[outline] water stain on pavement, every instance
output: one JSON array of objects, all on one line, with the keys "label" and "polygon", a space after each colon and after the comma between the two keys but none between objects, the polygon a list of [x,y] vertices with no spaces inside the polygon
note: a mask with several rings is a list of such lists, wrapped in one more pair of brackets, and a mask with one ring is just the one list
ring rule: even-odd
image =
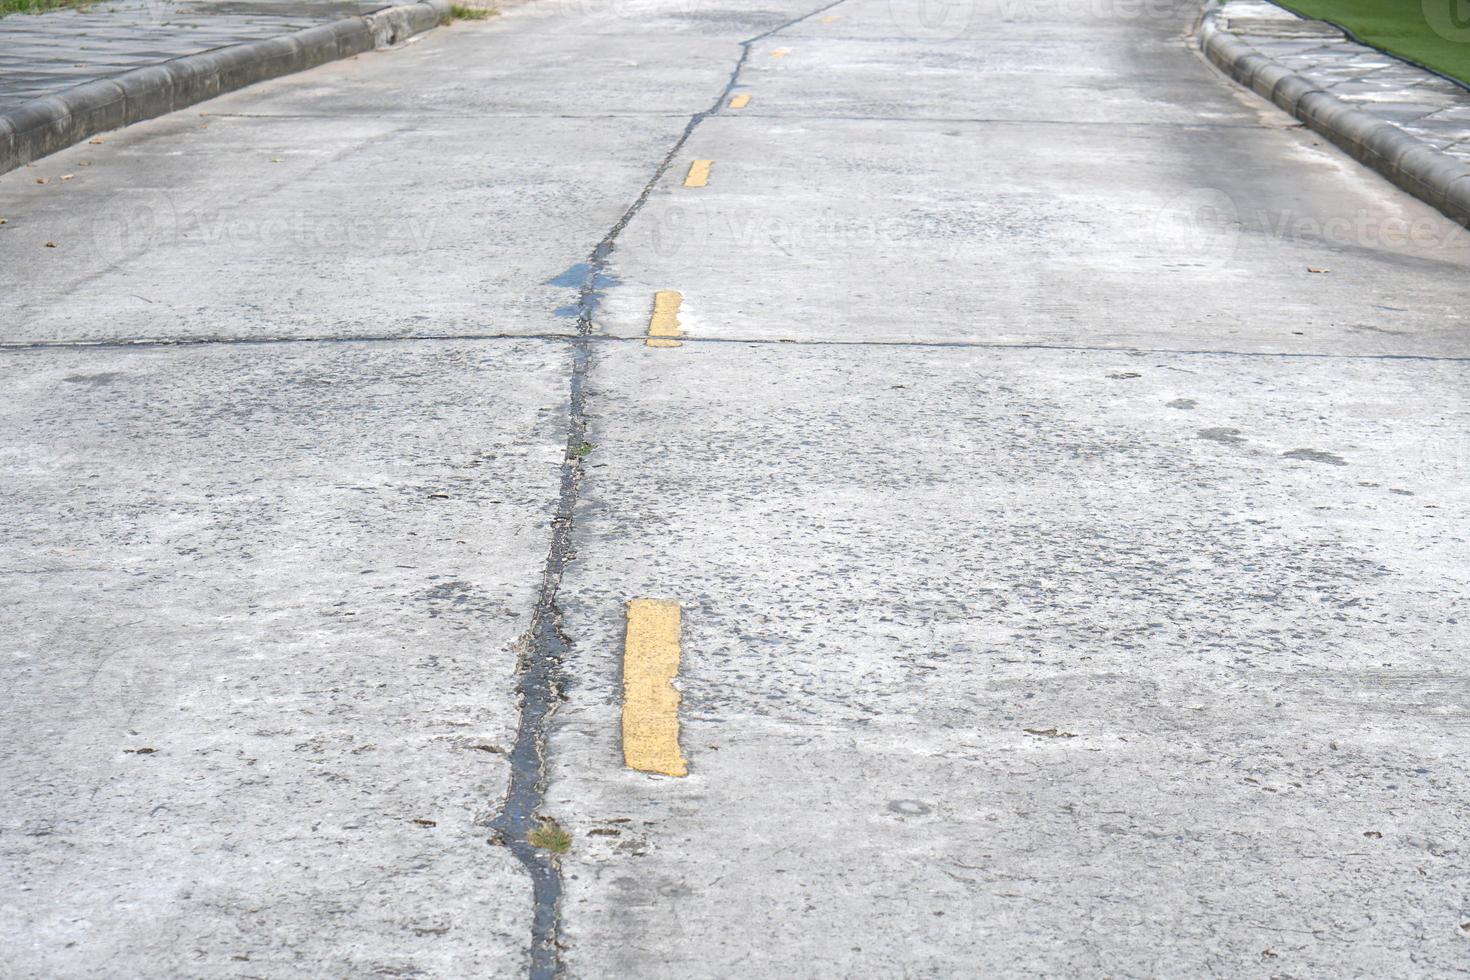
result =
[{"label": "water stain on pavement", "polygon": [[1199,430],[1197,434],[1198,438],[1214,441],[1225,444],[1243,444],[1246,440],[1240,436],[1240,430],[1233,428],[1216,427]]},{"label": "water stain on pavement", "polygon": [[[618,277],[604,271],[596,271],[590,263],[583,262],[574,264],[562,273],[546,281],[546,285],[580,290],[590,286],[589,294],[594,301],[594,307],[606,288],[620,285]],[[579,298],[578,302],[557,307],[554,311],[554,315],[564,318],[577,318],[583,313],[583,305]]]},{"label": "water stain on pavement", "polygon": [[1338,466],[1347,466],[1347,461],[1333,453],[1307,448],[1300,448],[1283,452],[1282,457],[1287,458],[1323,463]]},{"label": "water stain on pavement", "polygon": [[932,806],[919,800],[905,799],[891,800],[886,807],[890,811],[905,816],[923,816],[932,812]]}]

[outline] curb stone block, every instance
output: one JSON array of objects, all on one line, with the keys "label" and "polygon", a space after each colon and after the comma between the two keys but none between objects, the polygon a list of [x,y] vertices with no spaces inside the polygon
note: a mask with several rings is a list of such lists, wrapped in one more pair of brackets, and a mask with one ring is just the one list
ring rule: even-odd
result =
[{"label": "curb stone block", "polygon": [[[188,60],[166,63],[161,66],[167,73],[170,79],[169,94],[169,105],[181,107],[194,104],[220,94],[218,79],[203,63]],[[152,117],[149,115],[138,115],[129,119],[129,123]]]},{"label": "curb stone block", "polygon": [[1233,60],[1231,64],[1231,69],[1238,82],[1243,86],[1249,88],[1253,87],[1258,76],[1270,63],[1267,59],[1257,54],[1247,53]]},{"label": "curb stone block", "polygon": [[56,96],[49,96],[29,102],[6,114],[13,130],[9,145],[15,154],[27,162],[73,142],[70,108]]},{"label": "curb stone block", "polygon": [[1397,162],[1407,151],[1424,145],[1415,138],[1406,134],[1391,124],[1380,121],[1379,125],[1370,130],[1363,138],[1363,146],[1365,153],[1371,157],[1371,165],[1397,184]]},{"label": "curb stone block", "polygon": [[1395,164],[1401,186],[1437,207],[1443,209],[1451,188],[1458,181],[1470,175],[1470,168],[1422,143],[1411,148],[1399,157]]},{"label": "curb stone block", "polygon": [[1304,78],[1288,72],[1278,80],[1277,84],[1272,88],[1271,100],[1286,111],[1294,113],[1294,109],[1301,99],[1311,92],[1320,91],[1319,87]]},{"label": "curb stone block", "polygon": [[175,86],[174,74],[165,64],[145,67],[116,77],[112,82],[125,94],[125,123],[129,124],[173,111]]},{"label": "curb stone block", "polygon": [[1340,125],[1339,121],[1344,115],[1356,112],[1350,106],[1326,92],[1320,90],[1306,95],[1299,101],[1296,112],[1297,117],[1311,128],[1320,132],[1335,131]]},{"label": "curb stone block", "polygon": [[1470,226],[1470,174],[1455,179],[1447,189],[1444,203],[1440,208],[1463,224]]},{"label": "curb stone block", "polygon": [[1264,62],[1253,75],[1250,82],[1250,87],[1259,95],[1268,100],[1273,100],[1273,95],[1278,85],[1291,74],[1286,68],[1274,62],[1263,59]]},{"label": "curb stone block", "polygon": [[107,80],[99,80],[82,85],[59,94],[57,98],[68,107],[70,118],[69,128],[73,130],[89,130],[93,132],[117,128],[125,124],[126,112],[126,98],[121,89]]},{"label": "curb stone block", "polygon": [[348,34],[334,24],[315,27],[304,30],[295,36],[304,61],[309,64],[318,64],[359,53]]},{"label": "curb stone block", "polygon": [[373,49],[375,44],[370,26],[365,18],[360,22],[349,22],[339,21],[327,26],[338,36],[338,57],[346,57],[362,53]]}]

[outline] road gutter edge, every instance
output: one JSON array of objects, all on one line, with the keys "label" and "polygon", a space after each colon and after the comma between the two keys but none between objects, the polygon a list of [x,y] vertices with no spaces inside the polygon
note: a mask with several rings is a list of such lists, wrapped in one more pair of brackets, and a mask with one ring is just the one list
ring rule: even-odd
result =
[{"label": "road gutter edge", "polygon": [[1437,150],[1388,121],[1354,107],[1239,40],[1218,24],[1218,6],[1212,1],[1203,12],[1196,34],[1199,46],[1207,59],[1226,75],[1291,114],[1363,164],[1379,172],[1397,186],[1434,207],[1457,222],[1470,228],[1470,165]]},{"label": "road gutter edge", "polygon": [[420,0],[266,39],[230,45],[130,70],[114,77],[91,81],[57,94],[35,99],[0,114],[0,175],[94,136],[172,112],[250,85],[393,44],[438,26],[449,18],[451,0]]}]

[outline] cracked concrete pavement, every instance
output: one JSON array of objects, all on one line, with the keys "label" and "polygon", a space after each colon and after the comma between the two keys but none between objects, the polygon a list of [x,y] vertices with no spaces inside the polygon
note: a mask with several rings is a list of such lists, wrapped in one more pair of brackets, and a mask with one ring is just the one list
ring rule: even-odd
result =
[{"label": "cracked concrete pavement", "polygon": [[[3,722],[0,931],[14,976],[440,976],[1461,975],[1467,959],[1466,638],[1470,236],[1205,66],[1187,41],[1195,6],[962,3],[935,12],[909,0],[844,0],[836,5],[546,1],[222,98],[0,175],[0,470],[10,506],[0,520]],[[682,780],[628,771],[618,741],[624,601],[673,598],[683,607]],[[682,347],[643,345],[656,290],[679,290]],[[573,839],[558,859],[524,842],[534,817],[554,817]],[[682,186],[694,159],[714,160],[707,188]]]}]

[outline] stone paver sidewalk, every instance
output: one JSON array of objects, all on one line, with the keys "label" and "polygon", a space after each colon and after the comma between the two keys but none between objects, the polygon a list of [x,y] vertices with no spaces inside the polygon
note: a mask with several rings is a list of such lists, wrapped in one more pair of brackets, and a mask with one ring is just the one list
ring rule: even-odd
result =
[{"label": "stone paver sidewalk", "polygon": [[344,17],[368,13],[385,5],[383,0],[356,2],[337,0],[240,0],[236,2],[170,2],[166,0],[115,0],[79,10],[55,11],[38,15],[12,15],[0,19],[0,111],[88,82],[154,63],[226,45],[276,36]]},{"label": "stone paver sidewalk", "polygon": [[1271,3],[1253,0],[1235,0],[1222,8],[1222,26],[1240,40],[1356,108],[1384,118],[1437,149],[1470,164],[1470,90],[1436,74],[1356,42],[1328,22],[1304,19]]}]

